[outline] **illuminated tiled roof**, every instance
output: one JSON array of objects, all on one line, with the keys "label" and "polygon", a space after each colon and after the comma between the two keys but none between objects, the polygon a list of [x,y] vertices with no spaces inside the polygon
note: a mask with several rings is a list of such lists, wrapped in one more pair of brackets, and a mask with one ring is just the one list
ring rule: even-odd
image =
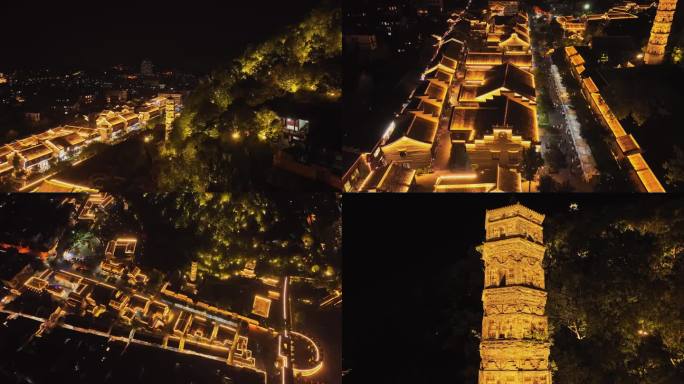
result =
[{"label": "illuminated tiled roof", "polygon": [[53,152],[50,148],[43,144],[38,144],[38,145],[25,149],[20,152],[23,157],[30,161],[31,160],[53,154]]},{"label": "illuminated tiled roof", "polygon": [[9,163],[5,163],[1,165],[0,166],[0,174],[3,174],[8,172],[12,170],[13,169],[13,165]]},{"label": "illuminated tiled roof", "polygon": [[443,56],[441,62],[439,63],[449,68],[455,69],[457,67],[458,63],[455,59],[452,59],[446,56]]},{"label": "illuminated tiled roof", "polygon": [[145,105],[139,108],[140,113],[141,112],[149,112],[158,111],[159,109],[159,107],[155,105]]},{"label": "illuminated tiled roof", "polygon": [[14,151],[10,146],[6,145],[3,145],[5,146],[0,147],[0,160],[5,158]]},{"label": "illuminated tiled roof", "polygon": [[632,167],[635,171],[639,171],[650,168],[641,154],[634,154],[628,156],[628,159]]},{"label": "illuminated tiled roof", "polygon": [[461,86],[459,92],[459,101],[465,101],[474,100],[477,96],[477,92],[478,88],[477,87],[469,86]]},{"label": "illuminated tiled roof", "polygon": [[48,179],[50,180],[45,180],[34,190],[31,192],[54,193],[94,193],[98,190],[87,187],[70,183],[55,179]]},{"label": "illuminated tiled roof", "polygon": [[139,117],[138,114],[132,113],[127,113],[122,115],[122,118],[124,118],[128,124],[134,124],[138,122],[139,121]]},{"label": "illuminated tiled roof", "polygon": [[652,193],[662,193],[666,192],[659,181],[650,168],[642,171],[637,171],[637,174],[640,180],[647,192]]},{"label": "illuminated tiled roof", "polygon": [[524,44],[522,45],[529,45],[529,37],[523,33],[513,32],[512,32],[504,39],[499,44],[502,46],[515,45],[516,40],[517,41]]},{"label": "illuminated tiled roof", "polygon": [[587,77],[582,79],[583,84],[587,89],[590,93],[595,93],[599,92],[599,91],[596,85],[591,77]]},{"label": "illuminated tiled roof", "polygon": [[573,66],[576,66],[585,64],[585,61],[581,55],[577,54],[570,57],[570,61]]},{"label": "illuminated tiled roof", "polygon": [[530,67],[532,64],[532,56],[533,55],[529,54],[508,53],[503,56],[503,62],[513,64],[519,67]]},{"label": "illuminated tiled roof", "polygon": [[121,124],[126,122],[126,120],[122,117],[118,115],[115,116],[109,117],[108,116],[107,121],[112,125]]},{"label": "illuminated tiled roof", "polygon": [[654,174],[641,154],[627,155],[630,164],[636,173],[645,190],[648,192],[665,192],[665,191],[661,184]]},{"label": "illuminated tiled roof", "polygon": [[487,70],[479,69],[467,69],[465,75],[464,81],[467,82],[480,82],[484,81],[486,77],[488,72]]},{"label": "illuminated tiled roof", "polygon": [[564,49],[567,56],[570,57],[574,55],[578,54],[578,52],[574,46],[568,46],[564,48]]},{"label": "illuminated tiled roof", "polygon": [[[517,216],[523,217],[540,225],[545,220],[545,215],[526,207],[518,202],[510,205],[498,208],[486,210],[486,223]],[[546,295],[546,292],[539,292],[538,294]]]},{"label": "illuminated tiled roof", "polygon": [[580,65],[580,66],[575,67],[575,69],[577,72],[577,73],[581,75],[581,74],[585,72],[586,69],[584,65]]},{"label": "illuminated tiled roof", "polygon": [[416,116],[413,121],[408,130],[406,136],[422,142],[429,143],[433,142],[436,134],[437,128],[437,123],[420,117]]},{"label": "illuminated tiled roof", "polygon": [[494,68],[488,74],[483,85],[477,91],[478,97],[489,93],[498,89],[505,89],[516,93],[525,97],[530,100],[535,100],[536,96],[534,78],[532,74],[517,67],[511,64],[505,64]]},{"label": "illuminated tiled roof", "polygon": [[491,192],[495,191],[496,185],[496,172],[489,170],[485,170],[479,173],[465,172],[453,173],[439,176],[436,181],[434,187],[434,192]]},{"label": "illuminated tiled roof", "polygon": [[439,101],[443,101],[446,91],[447,90],[443,88],[435,85],[434,84],[430,84],[427,88],[426,93],[429,97]]},{"label": "illuminated tiled roof", "polygon": [[441,70],[438,70],[434,72],[433,78],[443,82],[447,84],[447,85],[451,82],[452,76],[452,74],[446,72]]},{"label": "illuminated tiled roof", "polygon": [[54,144],[62,148],[66,148],[80,144],[84,142],[86,139],[77,133],[73,133],[66,135],[49,140]]},{"label": "illuminated tiled roof", "polygon": [[502,64],[502,53],[498,52],[469,52],[466,58],[466,65],[498,65]]},{"label": "illuminated tiled roof", "polygon": [[526,140],[534,140],[535,132],[535,113],[534,109],[529,108],[504,96],[496,96],[491,100],[480,104],[476,107],[455,107],[452,112],[452,116],[450,130],[468,130],[473,131],[468,141],[485,137],[483,135],[492,134],[494,126],[509,126],[512,130],[514,135],[520,136]]},{"label": "illuminated tiled roof", "polygon": [[639,151],[640,147],[634,138],[631,134],[625,135],[617,138],[617,142],[619,146],[623,153],[627,154],[633,151]]},{"label": "illuminated tiled roof", "polygon": [[409,189],[414,180],[416,171],[392,163],[391,165],[378,168],[371,173],[363,183],[362,189],[368,191],[395,192],[408,192]]},{"label": "illuminated tiled roof", "polygon": [[462,44],[451,39],[449,39],[442,44],[441,50],[441,54],[451,59],[456,60],[459,56],[462,48]]}]

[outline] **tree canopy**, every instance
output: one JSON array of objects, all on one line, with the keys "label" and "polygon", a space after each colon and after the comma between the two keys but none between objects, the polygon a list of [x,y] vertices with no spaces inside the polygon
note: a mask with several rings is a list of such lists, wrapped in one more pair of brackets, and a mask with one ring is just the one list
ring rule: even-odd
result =
[{"label": "tree canopy", "polygon": [[261,273],[286,274],[315,278],[319,281],[328,281],[334,286],[339,283],[339,270],[335,267],[340,265],[341,227],[338,198],[331,194],[311,195],[295,198],[277,195],[216,193],[178,194],[150,194],[146,198],[175,228],[192,231],[201,241],[201,246],[195,250],[195,259],[198,263],[200,272],[218,278],[227,278],[236,271],[242,270],[248,260],[256,260]]},{"label": "tree canopy", "polygon": [[283,32],[260,44],[249,47],[227,67],[216,70],[199,84],[196,90],[187,98],[181,115],[174,123],[170,141],[161,151],[162,163],[160,167],[159,188],[163,190],[184,190],[197,191],[253,189],[264,182],[265,170],[270,167],[273,153],[281,138],[283,124],[272,105],[276,101],[284,99],[314,106],[318,104],[336,102],[341,94],[341,71],[338,60],[342,50],[341,27],[341,9],[326,3],[313,11],[300,23],[287,27]]},{"label": "tree canopy", "polygon": [[679,383],[684,375],[684,263],[682,259],[684,248],[684,227],[682,198],[663,204],[659,201],[645,199],[637,205],[610,205],[597,212],[578,211],[551,218],[546,224],[547,248],[546,262],[548,297],[547,309],[553,343],[551,357],[555,366],[554,381],[566,383]]}]

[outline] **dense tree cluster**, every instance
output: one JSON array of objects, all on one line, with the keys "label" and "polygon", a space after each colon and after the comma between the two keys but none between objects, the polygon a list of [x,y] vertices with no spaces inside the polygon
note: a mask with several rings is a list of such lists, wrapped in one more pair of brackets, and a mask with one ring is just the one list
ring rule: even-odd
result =
[{"label": "dense tree cluster", "polygon": [[665,181],[667,184],[670,191],[676,190],[677,191],[681,191],[684,186],[684,152],[679,146],[675,145],[673,148],[673,157],[664,163],[663,167],[665,171]]},{"label": "dense tree cluster", "polygon": [[645,200],[638,205],[614,204],[598,212],[578,211],[550,218],[545,226],[547,238],[547,285],[549,296],[547,307],[553,340],[552,357],[555,366],[554,381],[566,383],[681,383],[684,376],[684,257],[684,211],[681,198],[664,204],[661,200]]},{"label": "dense tree cluster", "polygon": [[162,161],[158,186],[164,190],[191,190],[195,191],[249,189],[263,177],[263,169],[270,164],[274,147],[279,141],[283,125],[273,107],[273,103],[285,99],[299,103],[315,104],[335,102],[341,96],[339,58],[341,50],[340,8],[325,2],[321,7],[315,9],[301,22],[288,28],[282,33],[256,46],[250,47],[227,68],[216,70],[188,97],[181,116],[175,121],[169,144],[161,150]]},{"label": "dense tree cluster", "polygon": [[225,193],[217,194],[200,193],[196,194],[164,194],[150,195],[146,198],[158,208],[161,214],[178,229],[191,230],[202,240],[194,255],[199,264],[199,272],[219,278],[228,278],[231,274],[243,269],[248,260],[257,260],[257,273],[289,274],[329,282],[335,287],[339,282],[339,270],[334,267],[340,264],[341,224],[339,212],[339,200],[332,195],[306,196],[294,201],[281,196],[270,197],[258,194],[245,194],[241,195]]}]

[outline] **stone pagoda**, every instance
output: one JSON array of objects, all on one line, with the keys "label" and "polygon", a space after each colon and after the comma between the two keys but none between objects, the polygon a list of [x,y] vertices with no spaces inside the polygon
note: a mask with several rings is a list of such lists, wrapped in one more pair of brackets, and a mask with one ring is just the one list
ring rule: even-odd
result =
[{"label": "stone pagoda", "polygon": [[644,59],[645,64],[654,65],[661,64],[664,59],[666,47],[670,32],[674,14],[677,4],[677,0],[660,0],[658,6],[655,18],[652,27]]},{"label": "stone pagoda", "polygon": [[550,345],[548,341],[548,325],[545,307],[547,297],[542,262],[546,250],[543,244],[542,223],[545,216],[518,204],[486,211],[486,240],[483,245],[482,253],[485,269],[485,284],[482,298],[484,311],[480,349],[481,362],[479,374],[479,384],[551,384],[551,374],[548,361]]}]

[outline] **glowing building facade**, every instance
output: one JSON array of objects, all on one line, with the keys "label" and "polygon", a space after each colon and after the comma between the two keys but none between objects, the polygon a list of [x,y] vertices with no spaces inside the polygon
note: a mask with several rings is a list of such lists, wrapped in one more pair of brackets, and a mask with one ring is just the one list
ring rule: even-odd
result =
[{"label": "glowing building facade", "polygon": [[543,243],[542,224],[544,216],[519,204],[486,211],[486,240],[483,245],[482,257],[485,265],[485,285],[482,296],[484,311],[480,349],[481,362],[479,374],[479,384],[551,384],[551,374],[548,361],[550,345],[548,341],[548,325],[545,307],[547,297],[542,262],[545,250]]},{"label": "glowing building facade", "polygon": [[667,42],[670,33],[673,17],[677,4],[677,0],[660,0],[658,6],[656,15],[652,27],[650,36],[646,50],[644,61],[646,64],[653,65],[661,64],[664,59]]}]

